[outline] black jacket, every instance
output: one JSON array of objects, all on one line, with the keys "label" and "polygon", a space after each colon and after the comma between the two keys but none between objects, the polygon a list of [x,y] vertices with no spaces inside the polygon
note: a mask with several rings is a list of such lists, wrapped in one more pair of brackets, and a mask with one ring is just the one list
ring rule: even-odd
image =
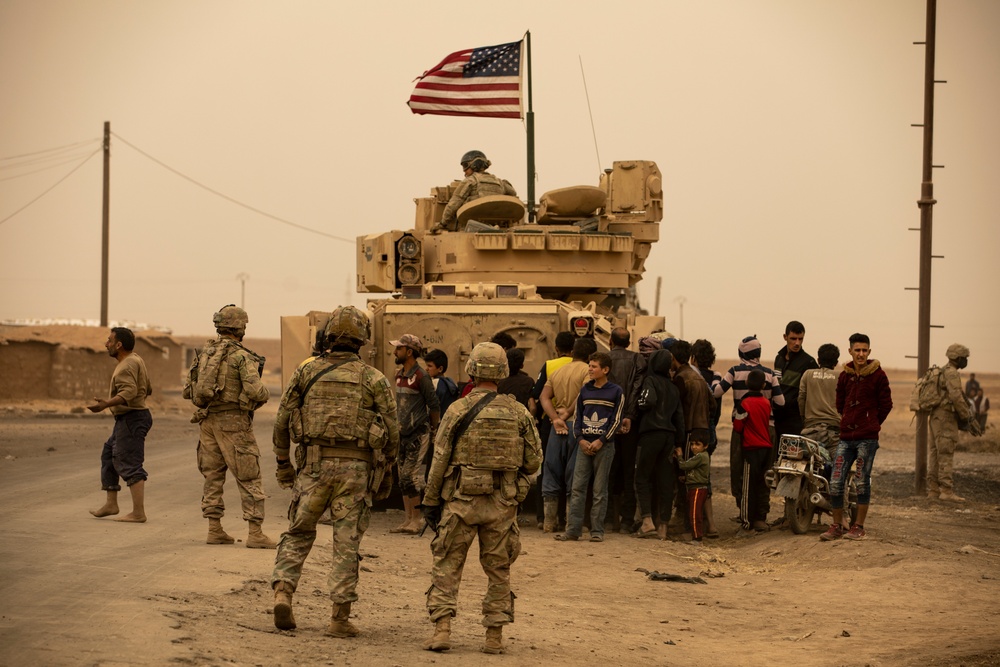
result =
[{"label": "black jacket", "polygon": [[774,368],[775,373],[780,375],[779,381],[785,400],[784,406],[773,406],[774,419],[778,421],[789,419],[801,419],[798,407],[798,399],[799,387],[802,376],[806,370],[819,368],[817,361],[803,349],[792,355],[790,359],[786,359],[787,345],[780,350],[775,359]]},{"label": "black jacket", "polygon": [[672,357],[667,350],[657,350],[651,355],[637,403],[637,407],[642,415],[638,432],[643,433],[654,431],[668,431],[685,434],[684,416],[679,393],[669,377]]}]

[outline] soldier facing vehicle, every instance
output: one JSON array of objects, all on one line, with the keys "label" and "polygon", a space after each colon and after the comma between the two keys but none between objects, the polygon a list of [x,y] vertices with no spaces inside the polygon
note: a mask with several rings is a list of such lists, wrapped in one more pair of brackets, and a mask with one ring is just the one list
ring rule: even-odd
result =
[{"label": "soldier facing vehicle", "polygon": [[[296,626],[291,606],[305,560],[316,538],[316,524],[327,509],[331,509],[333,532],[333,559],[328,581],[334,611],[326,634],[336,637],[354,637],[360,632],[349,620],[352,603],[358,599],[359,544],[369,524],[372,498],[385,499],[391,490],[391,474],[385,474],[394,462],[400,445],[394,391],[383,373],[359,360],[358,351],[370,338],[370,326],[367,317],[355,307],[337,307],[324,328],[324,352],[295,370],[283,395],[274,427],[273,443],[277,461],[276,477],[282,488],[293,488],[288,530],[281,536],[272,577],[275,627],[293,630]],[[290,458],[291,442],[301,442],[296,454],[298,472],[293,468]]]},{"label": "soldier facing vehicle", "polygon": [[442,651],[450,648],[451,618],[457,613],[457,596],[467,552],[473,540],[478,537],[480,562],[490,582],[482,606],[486,638],[482,651],[494,654],[503,652],[502,626],[514,621],[514,596],[510,586],[510,567],[520,553],[519,533],[516,520],[517,505],[525,499],[531,482],[530,477],[538,470],[542,457],[538,434],[528,410],[511,396],[497,394],[497,381],[508,376],[508,363],[503,348],[493,343],[480,343],[472,350],[465,370],[475,384],[473,391],[453,404],[444,417],[437,435],[422,506],[426,522],[437,533],[431,544],[433,560],[430,588],[427,593],[427,609],[435,627],[434,635],[423,645],[426,650]]}]

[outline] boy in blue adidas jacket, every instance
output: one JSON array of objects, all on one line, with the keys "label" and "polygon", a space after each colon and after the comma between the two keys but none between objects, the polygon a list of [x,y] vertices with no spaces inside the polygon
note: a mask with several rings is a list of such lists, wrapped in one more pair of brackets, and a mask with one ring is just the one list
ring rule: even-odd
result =
[{"label": "boy in blue adidas jacket", "polygon": [[555,539],[562,541],[576,541],[581,537],[588,485],[593,477],[593,497],[591,515],[590,542],[604,542],[604,521],[608,505],[610,472],[615,452],[614,437],[621,421],[623,406],[623,391],[620,386],[609,381],[607,377],[611,367],[611,358],[607,353],[597,352],[589,357],[588,372],[591,380],[583,386],[577,400],[574,425],[574,434],[579,450],[576,458],[566,532]]}]

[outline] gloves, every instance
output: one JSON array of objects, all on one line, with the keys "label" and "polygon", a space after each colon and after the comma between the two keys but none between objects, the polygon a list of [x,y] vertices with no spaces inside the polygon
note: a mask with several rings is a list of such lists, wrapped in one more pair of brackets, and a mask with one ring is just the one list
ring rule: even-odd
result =
[{"label": "gloves", "polygon": [[442,505],[432,506],[421,505],[421,510],[424,520],[431,529],[437,532],[442,515],[443,509]]},{"label": "gloves", "polygon": [[290,461],[286,460],[287,461],[278,461],[276,472],[276,478],[278,483],[281,488],[286,489],[292,488],[293,487],[296,475],[295,470]]},{"label": "gloves", "polygon": [[968,421],[968,432],[973,436],[978,437],[983,435],[983,430],[977,419],[973,418]]}]

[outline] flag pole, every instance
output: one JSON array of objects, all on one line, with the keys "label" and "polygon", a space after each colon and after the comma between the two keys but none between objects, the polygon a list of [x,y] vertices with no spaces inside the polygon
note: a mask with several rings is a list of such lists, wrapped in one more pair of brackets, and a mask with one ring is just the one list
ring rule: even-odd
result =
[{"label": "flag pole", "polygon": [[532,102],[531,52],[530,30],[525,32],[526,43],[527,77],[527,92],[528,108],[526,114],[527,146],[527,174],[528,222],[535,222],[535,171],[534,148],[534,118]]}]

